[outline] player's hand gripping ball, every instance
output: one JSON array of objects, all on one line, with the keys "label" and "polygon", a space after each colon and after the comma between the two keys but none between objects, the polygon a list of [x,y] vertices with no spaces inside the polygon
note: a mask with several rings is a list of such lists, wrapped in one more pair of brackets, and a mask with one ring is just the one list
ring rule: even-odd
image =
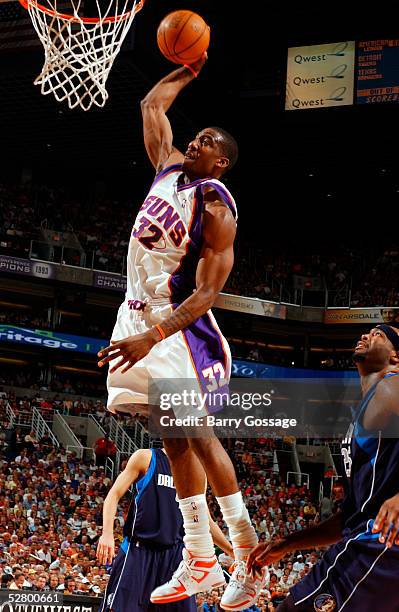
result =
[{"label": "player's hand gripping ball", "polygon": [[201,16],[193,12],[186,10],[179,10],[168,14],[161,22],[157,31],[157,42],[160,50],[167,59],[177,64],[186,64],[190,65],[198,61],[208,49],[210,40],[210,29]]}]

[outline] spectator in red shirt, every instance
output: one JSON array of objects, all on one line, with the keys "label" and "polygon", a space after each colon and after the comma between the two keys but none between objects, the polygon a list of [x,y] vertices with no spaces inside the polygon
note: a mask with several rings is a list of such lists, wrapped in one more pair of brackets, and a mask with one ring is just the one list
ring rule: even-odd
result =
[{"label": "spectator in red shirt", "polygon": [[93,446],[96,458],[96,466],[105,466],[106,458],[109,457],[113,458],[116,454],[117,448],[114,442],[109,439],[109,435],[107,432],[104,436],[96,440]]}]

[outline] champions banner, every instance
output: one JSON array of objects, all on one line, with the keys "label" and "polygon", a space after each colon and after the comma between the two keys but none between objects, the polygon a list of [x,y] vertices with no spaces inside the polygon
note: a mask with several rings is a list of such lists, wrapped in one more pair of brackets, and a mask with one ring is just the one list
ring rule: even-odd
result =
[{"label": "champions banner", "polygon": [[94,287],[125,292],[127,287],[127,278],[121,275],[104,272],[94,272],[93,283]]},{"label": "champions banner", "polygon": [[391,307],[384,308],[372,308],[332,309],[327,309],[324,314],[324,323],[331,324],[364,324],[395,323],[399,326],[399,308]]},{"label": "champions banner", "polygon": [[36,261],[14,257],[0,255],[0,272],[4,272],[14,274],[18,274],[45,279],[55,278],[56,267],[47,262]]}]

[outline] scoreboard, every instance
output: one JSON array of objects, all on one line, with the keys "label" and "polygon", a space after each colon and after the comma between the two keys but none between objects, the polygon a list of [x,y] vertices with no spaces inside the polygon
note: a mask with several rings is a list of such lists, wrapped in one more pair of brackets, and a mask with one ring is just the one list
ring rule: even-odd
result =
[{"label": "scoreboard", "polygon": [[357,77],[356,104],[370,104],[384,102],[399,102],[399,40],[376,40],[374,41],[364,41],[358,43],[357,52]]}]

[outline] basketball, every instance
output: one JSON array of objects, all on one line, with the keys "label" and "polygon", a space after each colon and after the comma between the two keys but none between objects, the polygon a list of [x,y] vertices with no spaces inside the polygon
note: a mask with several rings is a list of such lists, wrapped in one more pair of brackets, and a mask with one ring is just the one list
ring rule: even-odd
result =
[{"label": "basketball", "polygon": [[210,38],[210,28],[200,15],[188,10],[179,10],[168,14],[161,22],[157,31],[157,42],[160,50],[167,59],[178,64],[191,64],[199,60],[203,53],[208,49]]}]

